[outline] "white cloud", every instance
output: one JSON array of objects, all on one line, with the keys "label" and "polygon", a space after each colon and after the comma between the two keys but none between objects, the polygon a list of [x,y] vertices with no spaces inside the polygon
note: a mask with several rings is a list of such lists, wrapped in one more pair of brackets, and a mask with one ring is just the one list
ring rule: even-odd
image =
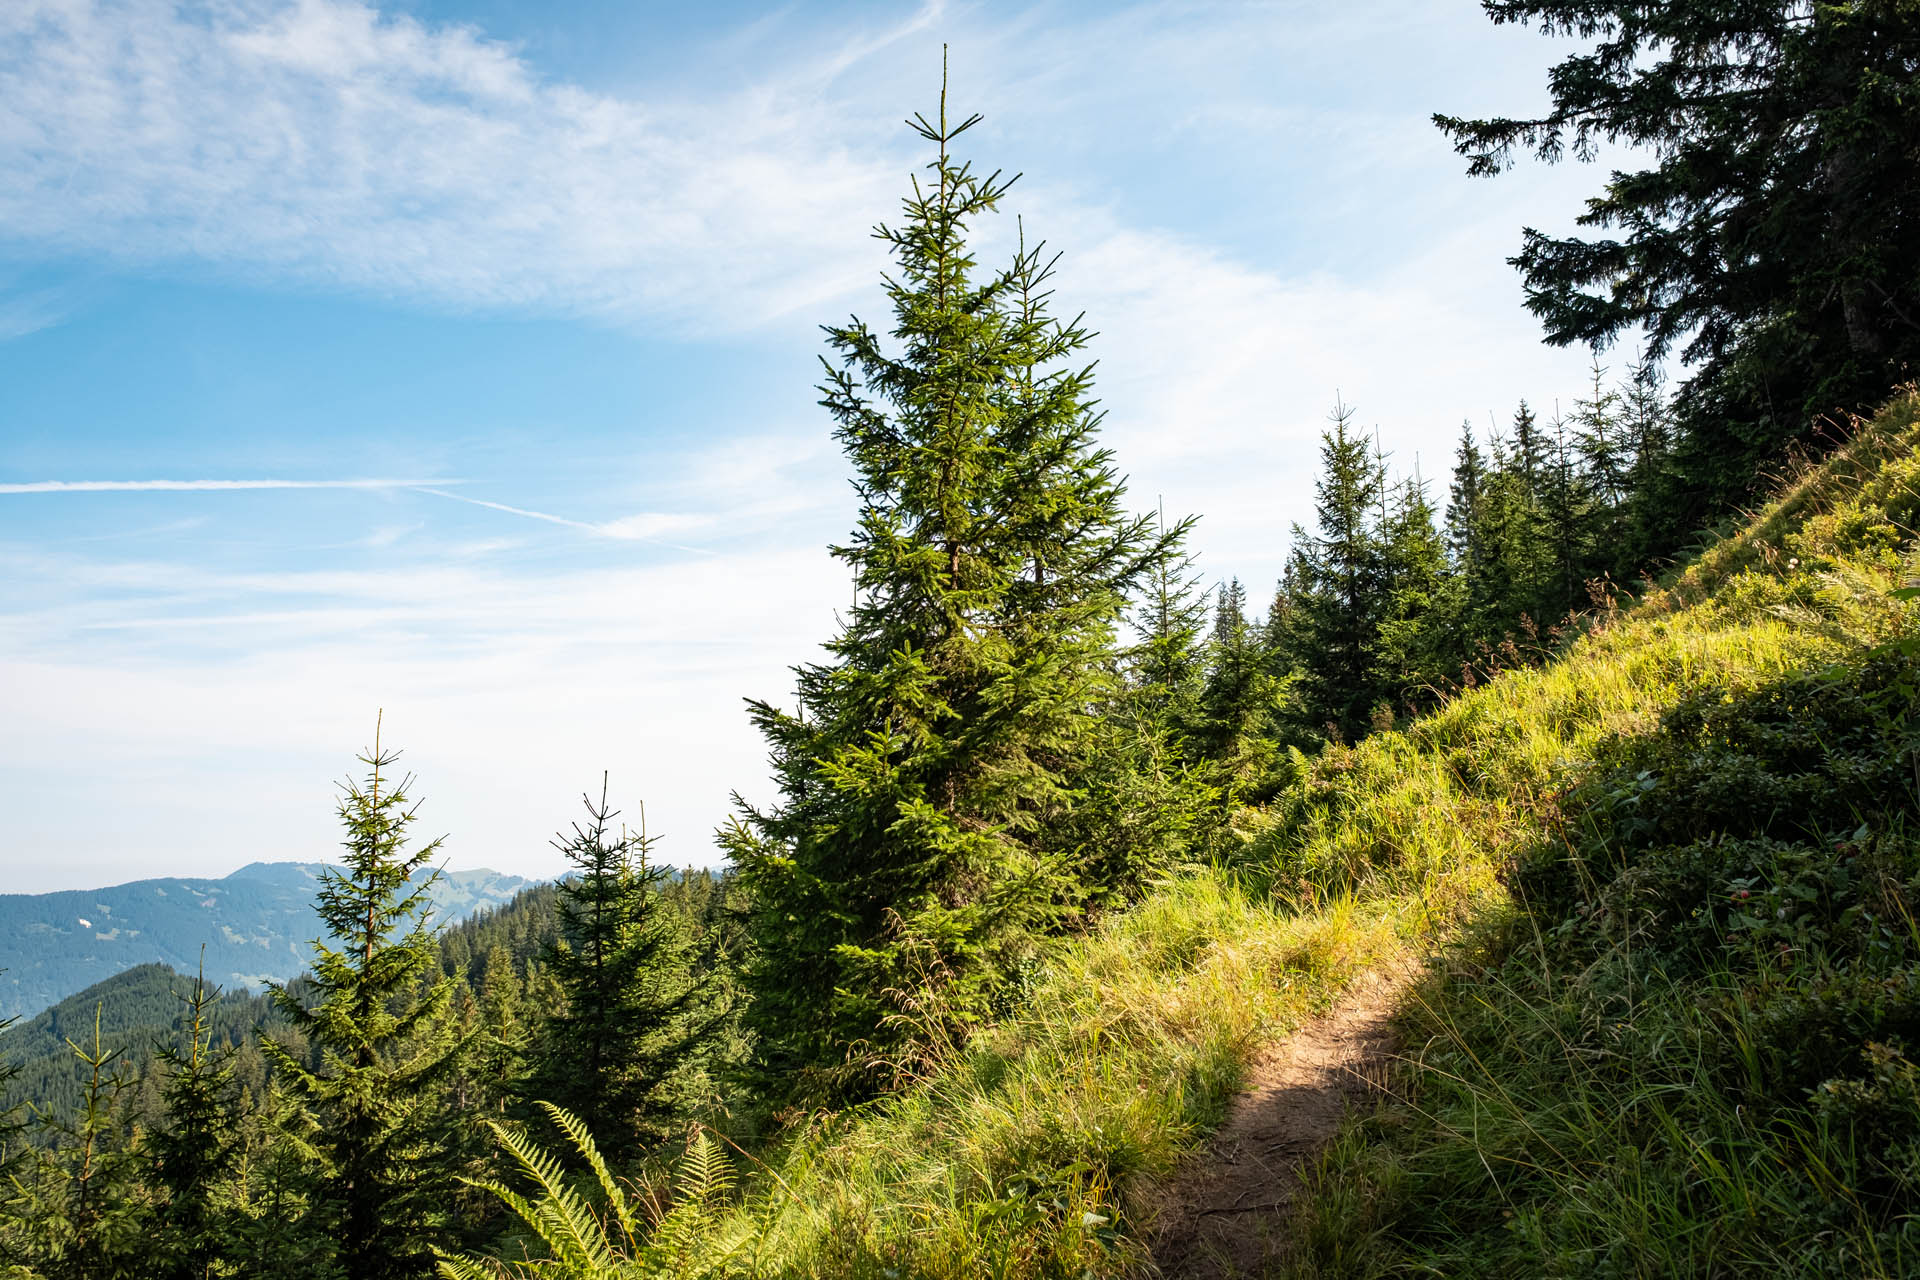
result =
[{"label": "white cloud", "polygon": [[543,307],[610,317],[736,328],[817,304],[869,276],[874,256],[855,233],[893,202],[900,163],[822,127],[804,82],[696,102],[627,100],[543,80],[516,52],[465,27],[429,26],[341,0],[180,5],[161,0],[20,0],[0,8],[0,222],[0,235],[48,249],[137,264],[215,262],[239,271],[467,307]]},{"label": "white cloud", "polygon": [[58,324],[69,314],[73,301],[65,291],[56,289],[25,289],[0,294],[0,341],[12,340]]},{"label": "white cloud", "polygon": [[[328,789],[371,735],[373,713],[384,706],[389,741],[405,747],[429,803],[423,824],[451,832],[454,864],[548,875],[557,869],[545,839],[571,817],[575,795],[606,768],[622,801],[645,800],[669,860],[711,861],[710,836],[734,788],[765,798],[763,748],[745,720],[742,696],[785,696],[789,666],[827,636],[843,575],[820,549],[761,550],[722,558],[525,576],[505,569],[426,563],[400,568],[258,575],[132,562],[92,567],[93,582],[147,583],[148,597],[105,596],[43,607],[22,635],[0,630],[0,766],[9,778],[8,844],[12,887],[23,889],[125,878],[127,851],[181,874],[220,874],[254,857],[327,857],[335,839]],[[5,572],[22,589],[68,578],[70,559],[14,555]],[[106,784],[111,802],[89,793]]]}]

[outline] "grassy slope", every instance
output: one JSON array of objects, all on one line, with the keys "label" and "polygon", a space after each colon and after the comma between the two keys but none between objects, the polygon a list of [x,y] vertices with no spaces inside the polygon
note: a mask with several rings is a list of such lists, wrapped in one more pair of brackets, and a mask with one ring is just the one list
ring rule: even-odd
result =
[{"label": "grassy slope", "polygon": [[[1549,668],[1507,673],[1407,730],[1292,762],[1295,778],[1270,809],[1243,817],[1244,850],[1232,869],[1171,883],[1059,955],[1016,1017],[954,1054],[934,1079],[865,1113],[825,1119],[748,1177],[745,1198],[703,1216],[697,1251],[662,1275],[1014,1277],[1123,1275],[1141,1263],[1135,1228],[1159,1178],[1219,1119],[1253,1051],[1328,1004],[1364,969],[1440,946],[1446,958],[1429,982],[1404,1104],[1353,1128],[1324,1169],[1303,1230],[1313,1245],[1298,1263],[1305,1274],[1533,1274],[1576,1268],[1604,1274],[1719,1273],[1748,1255],[1722,1250],[1725,1214],[1780,1215],[1755,1185],[1767,1169],[1793,1167],[1827,1206],[1846,1201],[1832,1132],[1787,1126],[1766,1150],[1709,1149],[1733,1112],[1668,1106],[1731,1032],[1734,1069],[1765,1075],[1762,1028],[1725,1019],[1731,977],[1641,965],[1638,905],[1617,889],[1621,867],[1635,864],[1613,828],[1664,803],[1685,818],[1705,796],[1748,810],[1765,769],[1679,778],[1701,746],[1736,738],[1737,714],[1675,738],[1675,708],[1746,708],[1902,632],[1911,610],[1891,601],[1920,499],[1920,400],[1909,398],[1741,536],[1712,550],[1669,591],[1599,625]],[[1913,1090],[1912,1070],[1898,1057],[1842,1100],[1871,1111],[1877,1090]],[[1564,918],[1590,921],[1607,893],[1621,926],[1575,927],[1579,945],[1556,952],[1538,940]],[[1679,902],[1719,873],[1698,856],[1653,876]],[[1872,940],[1906,963],[1881,892]],[[1636,1266],[1634,1249],[1661,1239],[1676,1267]],[[1869,768],[1835,793],[1876,795]],[[1777,956],[1777,937],[1737,945]],[[1649,1000],[1668,1022],[1633,1021]],[[1849,1230],[1844,1204],[1820,1229]],[[1705,1206],[1673,1186],[1702,1184]],[[1774,894],[1765,869],[1743,879]],[[1625,1252],[1598,1246],[1631,1230]]]},{"label": "grassy slope", "polygon": [[[1351,1128],[1324,1160],[1303,1218],[1298,1275],[1900,1275],[1920,1272],[1920,1088],[1912,1058],[1920,1043],[1920,765],[1911,715],[1920,691],[1914,610],[1892,596],[1911,577],[1920,488],[1920,398],[1897,402],[1838,459],[1807,476],[1735,539],[1714,548],[1665,592],[1546,671],[1507,678],[1380,749],[1449,767],[1453,794],[1498,814],[1488,852],[1507,864],[1509,896],[1451,942],[1409,1015],[1410,1049],[1396,1100]],[[1358,835],[1347,844],[1363,860],[1375,856]]]}]

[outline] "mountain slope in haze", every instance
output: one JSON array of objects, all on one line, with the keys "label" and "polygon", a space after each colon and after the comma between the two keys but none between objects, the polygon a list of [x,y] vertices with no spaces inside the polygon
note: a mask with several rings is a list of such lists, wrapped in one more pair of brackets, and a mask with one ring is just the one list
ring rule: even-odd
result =
[{"label": "mountain slope in haze", "polygon": [[[90,985],[0,1033],[0,1060],[18,1071],[0,1105],[28,1104],[54,1117],[70,1117],[83,1100],[87,1072],[71,1045],[91,1046],[97,1020],[102,1048],[122,1051],[121,1069],[134,1077],[134,1114],[149,1125],[159,1116],[159,1101],[150,1061],[156,1047],[185,1048],[183,997],[194,989],[194,976],[159,963],[143,963]],[[496,906],[485,906],[439,932],[440,969],[479,1001],[487,975],[485,960],[496,948],[523,981],[529,964],[555,939],[558,923],[553,882],[537,882]],[[235,1050],[236,1079],[256,1104],[264,1103],[269,1067],[258,1047],[256,1031],[265,1027],[284,1040],[298,1041],[267,995],[229,988],[218,992],[207,1013],[211,1046]],[[271,869],[297,887],[304,882],[282,864]],[[302,995],[305,978],[294,978],[291,987]],[[36,1129],[29,1137],[37,1142],[49,1136]]]},{"label": "mountain slope in haze", "polygon": [[[200,968],[204,945],[207,980],[226,988],[249,992],[264,980],[288,980],[303,971],[311,957],[309,943],[321,930],[313,907],[323,863],[253,863],[221,879],[154,878],[100,889],[0,896],[0,1017],[32,1015],[89,986],[137,965],[159,963],[191,975]],[[432,891],[436,919],[443,923],[461,919],[483,907],[500,905],[534,882],[481,869],[442,872]]]}]

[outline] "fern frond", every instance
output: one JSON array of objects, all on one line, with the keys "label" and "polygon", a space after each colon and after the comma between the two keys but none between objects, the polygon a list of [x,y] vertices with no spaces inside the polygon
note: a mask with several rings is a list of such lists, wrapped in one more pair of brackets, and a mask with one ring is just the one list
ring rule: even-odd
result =
[{"label": "fern frond", "polygon": [[690,1142],[679,1171],[676,1204],[656,1225],[644,1258],[651,1264],[666,1268],[666,1274],[676,1277],[712,1275],[738,1251],[738,1241],[728,1243],[715,1238],[713,1204],[732,1184],[731,1166],[723,1150],[704,1132],[697,1132]]},{"label": "fern frond", "polygon": [[529,1140],[489,1121],[499,1142],[541,1194],[530,1200],[503,1186],[490,1187],[491,1191],[545,1241],[561,1260],[584,1268],[607,1268],[612,1260],[602,1224],[575,1191],[568,1187],[557,1159]]},{"label": "fern frond", "polygon": [[611,1174],[591,1134],[579,1118],[557,1105],[543,1101],[538,1104],[548,1116],[568,1137],[577,1152],[591,1168],[611,1213],[623,1232],[626,1245],[631,1248],[640,1237],[630,1202]]},{"label": "fern frond", "polygon": [[680,1192],[683,1199],[705,1204],[725,1193],[732,1185],[731,1165],[724,1151],[704,1131],[694,1134],[681,1165]]}]

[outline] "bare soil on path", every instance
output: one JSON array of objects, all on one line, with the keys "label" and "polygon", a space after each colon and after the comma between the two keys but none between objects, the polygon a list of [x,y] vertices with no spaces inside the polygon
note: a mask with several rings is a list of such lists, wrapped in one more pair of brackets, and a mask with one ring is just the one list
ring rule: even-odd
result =
[{"label": "bare soil on path", "polygon": [[1362,979],[1329,1014],[1302,1025],[1292,1036],[1270,1047],[1252,1067],[1245,1090],[1232,1102],[1225,1124],[1160,1193],[1151,1252],[1162,1275],[1170,1280],[1221,1280],[1260,1276],[1286,1253],[1289,1222],[1302,1171],[1335,1134],[1351,1106],[1379,1090],[1396,1045],[1392,1018],[1398,999],[1413,977],[1411,972],[1381,972]]}]

